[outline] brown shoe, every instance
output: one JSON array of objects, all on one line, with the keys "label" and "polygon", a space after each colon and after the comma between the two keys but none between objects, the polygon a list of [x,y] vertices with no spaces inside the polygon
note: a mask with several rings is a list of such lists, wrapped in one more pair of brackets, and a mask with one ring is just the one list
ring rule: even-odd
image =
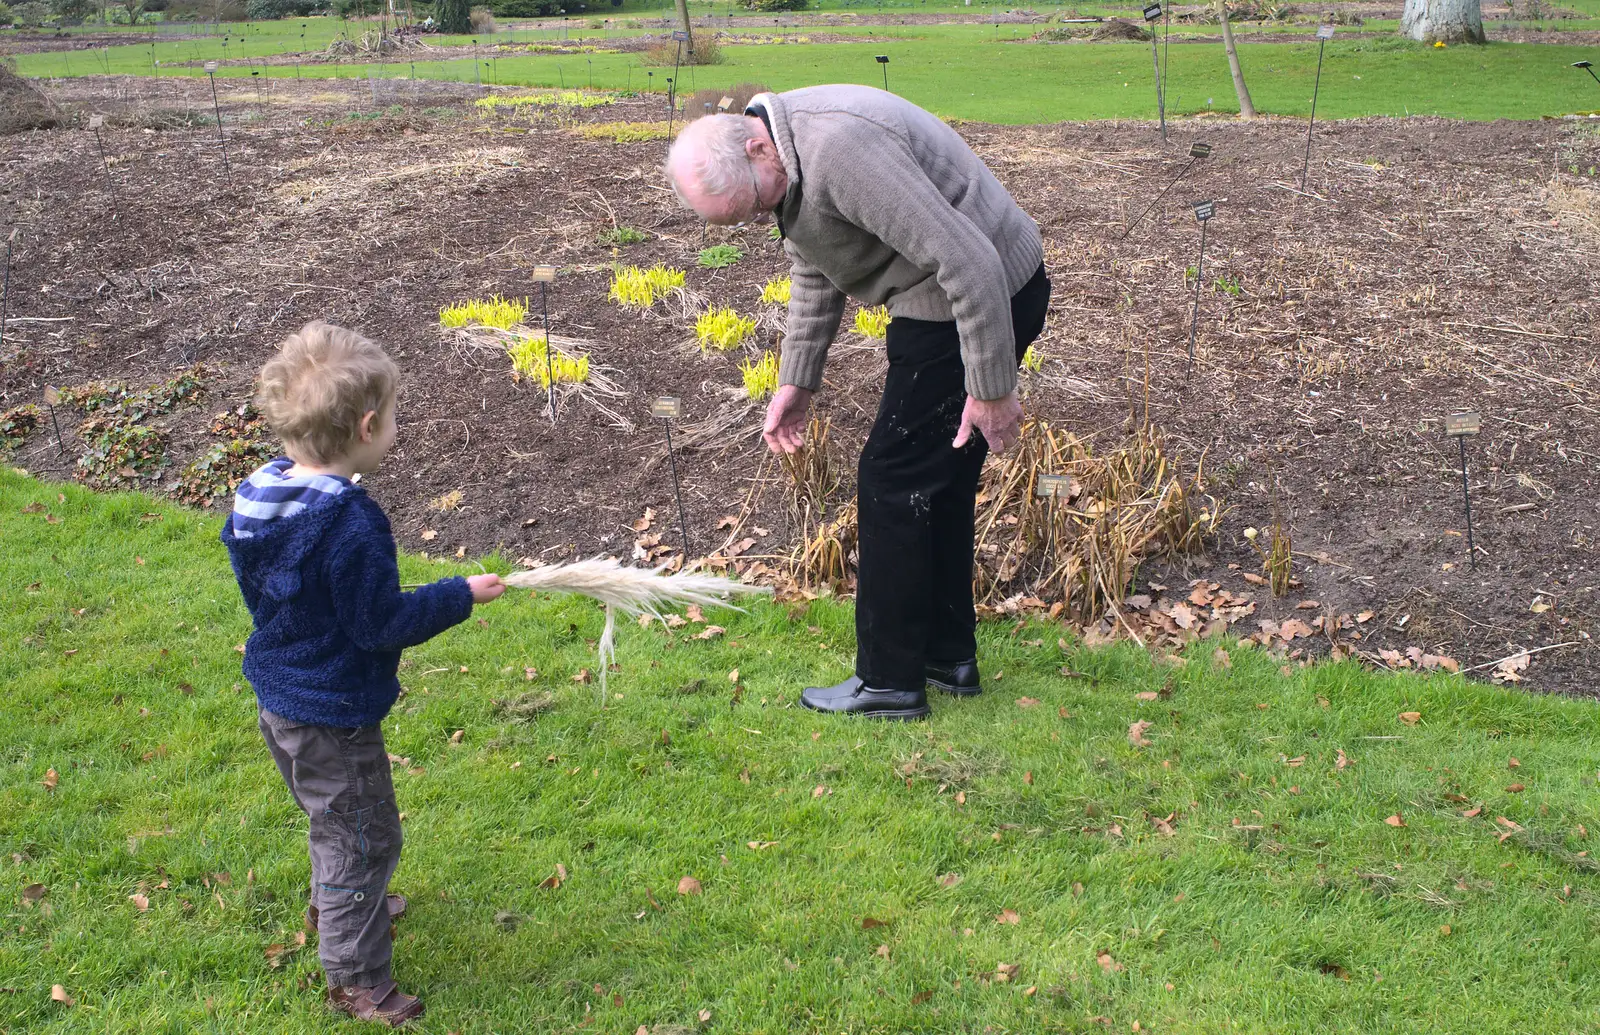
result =
[{"label": "brown shoe", "polygon": [[[397,921],[405,915],[408,907],[408,903],[405,897],[399,894],[390,894],[385,897],[391,923]],[[309,931],[315,933],[318,928],[319,911],[315,905],[308,905],[306,913],[306,924]]]},{"label": "brown shoe", "polygon": [[373,987],[351,986],[335,986],[328,989],[329,1006],[358,1020],[386,1023],[391,1027],[399,1027],[424,1013],[424,1005],[420,998],[402,994],[393,979]]}]

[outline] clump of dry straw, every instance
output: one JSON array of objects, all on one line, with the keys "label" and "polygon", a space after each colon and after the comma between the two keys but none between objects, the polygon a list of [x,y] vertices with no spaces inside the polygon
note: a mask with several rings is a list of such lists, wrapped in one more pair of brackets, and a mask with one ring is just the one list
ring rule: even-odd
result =
[{"label": "clump of dry straw", "polygon": [[690,570],[663,576],[664,565],[649,569],[627,566],[615,559],[595,558],[514,573],[503,579],[507,586],[586,596],[606,604],[606,622],[599,646],[602,695],[605,689],[607,667],[615,661],[615,610],[631,615],[647,613],[660,620],[660,608],[691,605],[722,606],[742,611],[727,600],[735,594],[771,595],[771,587],[749,585],[715,575]]}]

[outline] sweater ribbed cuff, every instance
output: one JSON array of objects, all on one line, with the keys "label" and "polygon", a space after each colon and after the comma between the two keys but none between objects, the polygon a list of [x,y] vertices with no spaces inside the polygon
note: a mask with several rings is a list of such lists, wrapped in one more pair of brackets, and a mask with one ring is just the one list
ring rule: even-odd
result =
[{"label": "sweater ribbed cuff", "polygon": [[815,392],[820,389],[827,356],[826,348],[798,347],[786,340],[782,347],[779,366],[779,384],[792,385]]},{"label": "sweater ribbed cuff", "polygon": [[967,394],[973,398],[988,401],[998,399],[1008,395],[1016,389],[1018,381],[1017,366],[1006,356],[1006,360],[967,365],[965,380]]}]

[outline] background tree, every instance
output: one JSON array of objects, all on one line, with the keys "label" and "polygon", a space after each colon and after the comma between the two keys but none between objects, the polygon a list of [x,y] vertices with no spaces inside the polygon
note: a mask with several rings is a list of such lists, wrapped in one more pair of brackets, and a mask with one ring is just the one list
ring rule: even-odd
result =
[{"label": "background tree", "polygon": [[1482,24],[1481,0],[1406,0],[1399,28],[1401,34],[1423,42],[1466,43],[1484,44],[1486,39]]},{"label": "background tree", "polygon": [[54,0],[50,5],[52,11],[64,24],[73,25],[80,24],[97,13],[98,9],[95,0]]},{"label": "background tree", "polygon": [[1256,114],[1251,97],[1244,79],[1231,29],[1227,4],[1224,0],[1218,0],[1217,9],[1225,46],[1225,50],[1240,109],[1241,118],[1253,118]]},{"label": "background tree", "polygon": [[433,16],[441,32],[454,34],[465,34],[471,32],[471,0],[435,0]]}]

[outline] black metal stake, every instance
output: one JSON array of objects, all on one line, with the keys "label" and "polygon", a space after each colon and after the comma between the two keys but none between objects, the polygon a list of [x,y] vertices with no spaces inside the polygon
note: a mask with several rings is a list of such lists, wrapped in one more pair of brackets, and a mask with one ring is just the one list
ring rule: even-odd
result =
[{"label": "black metal stake", "polygon": [[540,281],[542,320],[546,343],[547,373],[549,404],[553,424],[558,423],[556,402],[555,381],[553,373],[553,344],[550,337],[547,297],[547,283]]},{"label": "black metal stake", "polygon": [[54,406],[47,404],[47,408],[50,414],[58,445],[58,456],[65,457],[66,453],[62,433],[57,418],[56,412]]},{"label": "black metal stake", "polygon": [[1159,3],[1152,3],[1144,8],[1142,13],[1147,24],[1151,26],[1152,56],[1158,107],[1161,137],[1164,144],[1167,140],[1167,132],[1164,113],[1164,95],[1160,55],[1158,45],[1159,41],[1152,25],[1163,16],[1163,6]]},{"label": "black metal stake", "polygon": [[1466,535],[1471,569],[1476,571],[1476,558],[1473,540],[1467,460],[1465,448],[1465,436],[1457,436],[1460,449],[1463,495],[1466,520]]},{"label": "black metal stake", "polygon": [[889,60],[889,55],[876,55],[875,59],[882,67],[884,86],[885,93],[889,91],[887,79],[887,72]]},{"label": "black metal stake", "polygon": [[0,345],[3,345],[4,334],[9,300],[9,276],[11,263],[13,243],[16,231],[14,229],[7,239],[6,254],[4,274],[4,286],[0,293]]},{"label": "black metal stake", "polygon": [[672,130],[675,113],[675,79],[670,77],[667,80],[668,92],[668,128],[667,137],[670,142],[672,136]]},{"label": "black metal stake", "polygon": [[[1200,158],[1208,156],[1210,152],[1209,145],[1197,144],[1191,151],[1191,160],[1179,173],[1136,218],[1124,231],[1118,239],[1125,239],[1132,232],[1148,213],[1156,207],[1172,188],[1186,176]],[[1204,153],[1199,152],[1204,147]]]},{"label": "black metal stake", "polygon": [[113,207],[114,219],[121,217],[113,179],[109,166],[109,161],[106,155],[98,125],[96,125],[93,130],[101,156],[107,181],[107,188]]},{"label": "black metal stake", "polygon": [[231,187],[231,167],[228,158],[220,113],[220,105],[215,84],[215,77],[214,72],[207,72],[210,83],[214,101],[214,111],[217,121],[218,132],[225,169],[225,173]]},{"label": "black metal stake", "polygon": [[691,560],[690,546],[684,509],[681,496],[681,490],[670,433],[671,419],[667,418],[664,422],[666,430],[666,440],[675,498],[680,520],[680,529],[682,534],[684,547],[683,562],[685,569]]},{"label": "black metal stake", "polygon": [[1310,154],[1317,99],[1320,86],[1320,74],[1322,67],[1326,38],[1319,33],[1319,56],[1310,115],[1308,122],[1307,137],[1300,188],[1303,193],[1306,189]]},{"label": "black metal stake", "polygon": [[1200,299],[1203,276],[1203,264],[1207,234],[1208,219],[1201,219],[1202,233],[1196,271],[1196,281],[1190,334],[1188,343],[1186,379],[1191,375],[1195,358],[1195,346]]}]

